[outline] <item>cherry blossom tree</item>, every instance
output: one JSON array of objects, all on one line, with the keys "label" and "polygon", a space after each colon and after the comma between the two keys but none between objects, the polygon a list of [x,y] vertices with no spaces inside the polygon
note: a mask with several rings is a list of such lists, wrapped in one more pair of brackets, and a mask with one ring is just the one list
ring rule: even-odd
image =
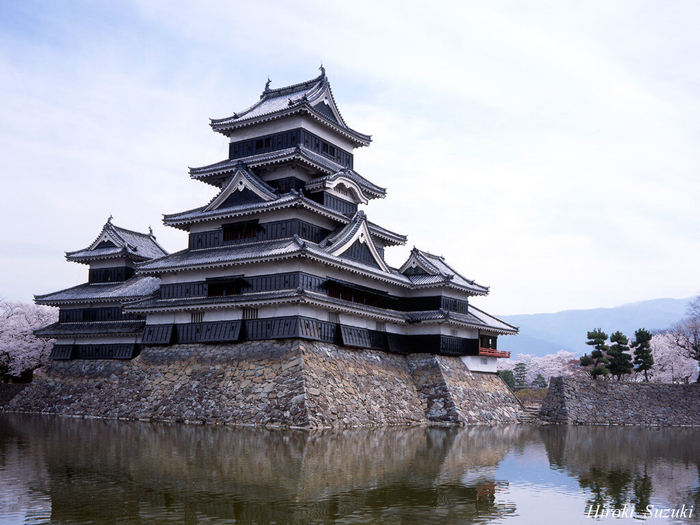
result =
[{"label": "cherry blossom tree", "polygon": [[[654,335],[650,343],[653,360],[653,366],[647,371],[648,381],[659,383],[687,383],[696,381],[698,374],[698,367],[696,361],[686,356],[676,345],[672,335],[664,333]],[[519,362],[525,363],[527,372],[527,384],[533,383],[539,373],[548,383],[551,377],[563,376],[581,379],[590,378],[590,374],[579,365],[579,360],[574,352],[567,352],[562,350],[557,353],[539,357],[528,354],[519,354],[516,359],[499,360],[498,366],[499,370],[513,370]],[[640,371],[632,374],[631,381],[644,381],[644,373]]]},{"label": "cherry blossom tree", "polygon": [[33,335],[33,331],[46,326],[56,321],[58,316],[55,310],[45,307],[0,299],[0,379],[6,374],[19,377],[22,373],[36,369],[46,363],[54,341],[41,339]]},{"label": "cherry blossom tree", "polygon": [[649,372],[650,381],[662,383],[686,383],[697,381],[698,375],[698,366],[697,361],[687,356],[678,348],[674,336],[669,333],[655,334],[651,341],[651,347],[654,363]]},{"label": "cherry blossom tree", "polygon": [[[680,349],[685,356],[696,361],[696,366],[700,365],[700,296],[690,303],[687,312],[687,316],[685,319],[671,327],[668,332],[672,337],[677,348]],[[700,375],[696,381],[700,382]]]},{"label": "cherry blossom tree", "polygon": [[524,363],[526,372],[526,384],[531,384],[540,375],[548,382],[551,377],[555,376],[580,377],[587,376],[584,370],[577,365],[579,361],[574,352],[567,352],[562,350],[557,353],[540,357],[527,354],[522,354],[518,355],[517,359],[499,360],[498,366],[500,370],[514,370],[518,363]]}]

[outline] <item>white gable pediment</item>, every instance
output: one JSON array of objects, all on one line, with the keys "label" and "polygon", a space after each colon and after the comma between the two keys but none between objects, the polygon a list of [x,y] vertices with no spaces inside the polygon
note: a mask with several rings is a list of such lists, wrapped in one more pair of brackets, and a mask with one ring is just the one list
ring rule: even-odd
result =
[{"label": "white gable pediment", "polygon": [[[318,101],[313,104],[312,107],[322,114],[326,111],[330,110],[333,115],[333,119],[339,124],[344,125],[344,121],[337,108],[334,100],[330,92],[328,84],[327,83],[323,91],[318,97]],[[321,108],[318,106],[324,105],[329,109]]]},{"label": "white gable pediment", "polygon": [[326,188],[331,190],[343,197],[349,197],[356,203],[368,204],[368,199],[364,196],[362,191],[358,184],[348,177],[339,176],[333,180],[326,181]]},{"label": "white gable pediment", "polygon": [[329,252],[335,256],[340,256],[348,250],[357,242],[366,246],[380,269],[386,272],[391,272],[382,258],[372,240],[366,221],[362,220],[361,224],[355,233],[350,237],[343,241],[341,245],[332,247]]},{"label": "white gable pediment", "polygon": [[431,265],[427,264],[422,258],[417,255],[415,251],[412,251],[410,256],[408,260],[403,264],[399,270],[399,272],[403,274],[409,269],[414,270],[418,268],[422,270],[427,274],[432,275],[440,275],[439,270]]},{"label": "white gable pediment", "polygon": [[250,176],[244,168],[239,168],[233,176],[220,192],[203,211],[211,211],[218,208],[233,194],[238,191],[249,190],[266,202],[275,200],[276,196],[272,193],[251,180]]},{"label": "white gable pediment", "polygon": [[95,250],[102,243],[106,241],[114,245],[114,247],[123,247],[125,244],[124,240],[115,232],[113,230],[108,224],[97,238],[90,246],[87,250]]}]

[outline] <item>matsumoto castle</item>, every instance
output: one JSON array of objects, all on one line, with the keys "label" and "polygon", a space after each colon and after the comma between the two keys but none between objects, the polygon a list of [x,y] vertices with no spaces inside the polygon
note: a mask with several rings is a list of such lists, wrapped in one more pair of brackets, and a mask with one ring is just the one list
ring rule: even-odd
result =
[{"label": "matsumoto castle", "polygon": [[60,307],[58,322],[37,332],[39,336],[57,339],[51,357],[55,360],[86,359],[131,359],[138,355],[142,346],[221,343],[279,339],[308,339],[348,347],[405,354],[420,353],[460,356],[472,372],[496,372],[496,360],[510,355],[497,349],[497,336],[518,333],[516,328],[470,305],[470,297],[487,295],[489,289],[461,275],[441,257],[414,248],[401,268],[391,268],[385,261],[385,249],[406,243],[407,237],[372,222],[361,206],[386,195],[386,190],[355,172],[354,151],[371,143],[371,137],[349,127],[338,110],[323,67],[320,76],[302,83],[272,90],[269,79],[257,103],[226,118],[211,120],[211,129],[229,138],[229,158],[211,165],[190,169],[190,178],[219,188],[218,195],[201,207],[164,216],[164,224],[189,232],[189,246],[169,255],[151,234],[122,229],[108,220],[95,240],[86,248],[65,254],[69,261],[89,265],[89,283],[35,298],[38,304]]}]

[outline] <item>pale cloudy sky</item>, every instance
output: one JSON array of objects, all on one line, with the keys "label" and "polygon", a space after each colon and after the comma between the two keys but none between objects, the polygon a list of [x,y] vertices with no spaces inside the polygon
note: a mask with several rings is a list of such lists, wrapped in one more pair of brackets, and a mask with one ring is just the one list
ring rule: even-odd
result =
[{"label": "pale cloudy sky", "polygon": [[491,287],[491,296],[475,303],[495,314],[532,313],[607,306],[660,297],[689,297],[700,292],[700,3],[693,1],[570,1],[354,2],[126,1],[107,2],[0,0],[0,221],[0,296],[22,301],[86,281],[86,267],[64,261],[63,252],[83,248],[94,239],[111,213],[117,225],[144,231],[151,225],[164,247],[172,252],[186,247],[185,233],[162,226],[161,215],[201,206],[212,197],[214,189],[189,179],[187,169],[225,159],[227,139],[210,131],[207,121],[246,108],[258,99],[269,74],[274,88],[312,78],[323,61],[341,111],[351,127],[374,136],[372,146],[356,150],[355,167],[363,176],[388,189],[388,198],[365,207],[370,219],[409,237],[408,247],[388,249],[389,263],[399,266],[413,245],[442,255],[465,276]]}]

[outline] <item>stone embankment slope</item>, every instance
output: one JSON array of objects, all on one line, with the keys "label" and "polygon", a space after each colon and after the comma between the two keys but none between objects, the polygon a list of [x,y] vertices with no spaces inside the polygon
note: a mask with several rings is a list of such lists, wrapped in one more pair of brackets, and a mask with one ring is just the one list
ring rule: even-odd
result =
[{"label": "stone embankment slope", "polygon": [[551,379],[549,388],[540,412],[540,417],[543,422],[562,424],[595,425],[683,426],[700,426],[700,384],[683,385],[621,382],[606,380],[581,380],[559,377]]},{"label": "stone embankment slope", "polygon": [[28,385],[24,383],[0,383],[0,409],[7,404]]},{"label": "stone embankment slope", "polygon": [[139,356],[129,361],[55,361],[26,389],[7,404],[4,411],[44,413],[101,418],[306,428],[362,427],[396,425],[512,424],[521,420],[523,410],[517,399],[497,375],[470,372],[460,358],[422,354],[400,355],[364,349],[351,349],[323,343],[297,340],[280,340],[217,345],[176,345],[168,347],[146,347]]}]

